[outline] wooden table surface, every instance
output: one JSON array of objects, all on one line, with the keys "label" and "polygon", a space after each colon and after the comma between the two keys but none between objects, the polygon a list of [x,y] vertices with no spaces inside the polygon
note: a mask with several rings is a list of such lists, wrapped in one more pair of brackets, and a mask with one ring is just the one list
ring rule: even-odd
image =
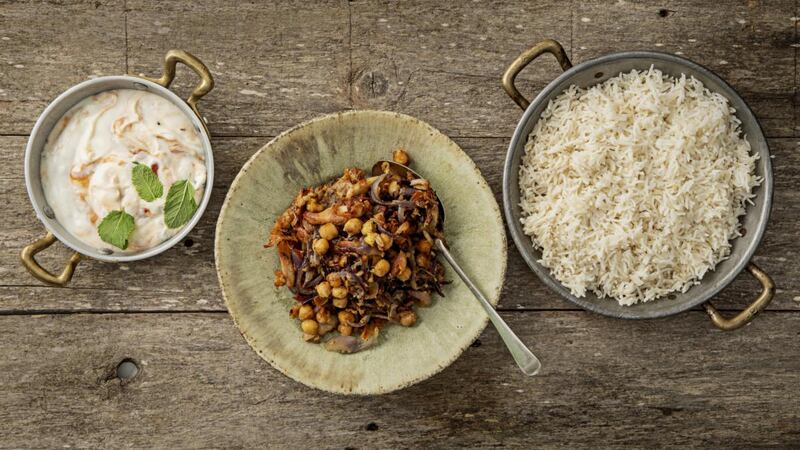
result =
[{"label": "wooden table surface", "polygon": [[[800,128],[798,123],[797,36],[798,6],[796,0],[688,1],[570,1],[271,2],[116,0],[37,2],[2,0],[0,6],[0,185],[5,210],[0,216],[0,448],[85,447],[311,447],[620,446],[800,446],[800,229]],[[775,198],[767,234],[753,260],[774,277],[778,289],[773,303],[750,325],[736,332],[717,331],[700,308],[659,321],[620,321],[581,311],[548,290],[526,266],[512,244],[500,313],[544,361],[540,376],[526,378],[517,369],[493,329],[488,329],[452,366],[427,381],[384,397],[343,397],[312,390],[278,373],[247,346],[227,314],[214,271],[213,229],[228,186],[246,159],[281,131],[307,119],[345,109],[386,109],[416,116],[449,134],[477,163],[500,202],[502,160],[521,112],[499,87],[502,71],[522,50],[545,37],[560,40],[575,63],[619,50],[648,49],[680,54],[713,69],[739,91],[760,119],[774,155]],[[23,174],[24,146],[35,119],[56,95],[86,78],[127,73],[159,74],[163,53],[174,47],[186,49],[207,62],[218,85],[199,105],[209,121],[217,166],[212,201],[200,223],[183,242],[155,259],[125,265],[82,261],[69,288],[46,287],[33,279],[18,263],[19,249],[44,234],[26,195]],[[757,282],[744,273],[714,301],[730,315],[757,294]],[[531,96],[560,73],[554,59],[542,58],[521,74],[521,90]],[[56,269],[70,253],[58,244],[41,256],[47,266]],[[118,379],[115,367],[128,358],[141,368],[133,380]],[[183,95],[196,81],[188,70],[180,69],[177,85]]]}]

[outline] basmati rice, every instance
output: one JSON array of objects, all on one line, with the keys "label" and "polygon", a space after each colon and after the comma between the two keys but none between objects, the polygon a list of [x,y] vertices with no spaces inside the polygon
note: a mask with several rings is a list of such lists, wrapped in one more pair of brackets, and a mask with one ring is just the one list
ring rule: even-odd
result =
[{"label": "basmati rice", "polygon": [[742,135],[735,111],[722,95],[708,91],[696,78],[671,77],[652,67],[646,71],[624,73],[585,90],[573,86],[551,101],[530,134],[519,176],[524,231],[542,252],[541,263],[576,296],[583,297],[589,289],[601,298],[609,296],[626,305],[649,301],[676,291],[685,292],[730,253],[730,240],[740,236],[738,217],[745,213],[745,205],[754,195],[751,190],[762,181],[753,173],[758,155],[750,155],[750,145]]}]

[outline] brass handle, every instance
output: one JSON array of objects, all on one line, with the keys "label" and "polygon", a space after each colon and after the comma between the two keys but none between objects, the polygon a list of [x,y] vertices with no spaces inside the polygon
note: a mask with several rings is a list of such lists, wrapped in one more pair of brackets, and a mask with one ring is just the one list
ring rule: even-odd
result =
[{"label": "brass handle", "polygon": [[210,71],[198,58],[188,52],[178,49],[172,49],[166,53],[164,61],[164,70],[162,76],[158,79],[141,76],[166,88],[170,86],[176,75],[176,67],[178,62],[182,63],[191,69],[201,78],[201,82],[195,87],[186,102],[192,109],[198,117],[202,118],[197,108],[197,104],[198,100],[210,92],[214,86],[214,81]]},{"label": "brass handle", "polygon": [[723,330],[728,331],[735,330],[747,324],[770,303],[774,296],[775,290],[775,286],[773,281],[769,275],[754,264],[749,262],[747,269],[762,285],[762,291],[754,302],[734,317],[729,319],[722,316],[714,306],[710,302],[706,302],[704,306],[714,325]]},{"label": "brass handle", "polygon": [[531,104],[517,89],[514,83],[516,76],[532,61],[544,53],[549,53],[554,55],[563,70],[565,71],[571,68],[572,64],[560,43],[551,39],[545,39],[524,52],[508,67],[502,78],[502,83],[503,87],[509,96],[524,110]]},{"label": "brass handle", "polygon": [[76,252],[72,255],[62,273],[57,276],[51,273],[37,263],[35,259],[36,254],[52,245],[57,239],[52,233],[48,232],[44,237],[27,246],[21,252],[20,257],[23,265],[34,277],[43,282],[53,285],[62,287],[69,283],[76,267],[81,258],[81,254]]}]

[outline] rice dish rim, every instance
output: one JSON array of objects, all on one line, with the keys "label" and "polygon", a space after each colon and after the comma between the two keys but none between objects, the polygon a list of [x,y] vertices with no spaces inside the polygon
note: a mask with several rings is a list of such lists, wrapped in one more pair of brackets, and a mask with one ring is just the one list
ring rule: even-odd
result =
[{"label": "rice dish rim", "polygon": [[[588,310],[613,317],[635,319],[664,317],[692,308],[710,299],[730,283],[747,266],[762,238],[766,228],[772,204],[773,180],[769,148],[759,123],[749,107],[733,88],[710,70],[689,60],[671,54],[647,51],[634,51],[610,54],[578,64],[561,74],[541,90],[525,111],[516,128],[508,149],[504,166],[503,181],[503,200],[505,217],[513,240],[528,265],[546,285],[568,300]],[[641,70],[652,65],[666,74],[674,76],[684,73],[688,77],[693,76],[703,83],[710,91],[723,95],[736,110],[736,116],[742,123],[741,130],[750,143],[753,153],[758,153],[760,158],[756,165],[755,174],[763,178],[762,185],[754,189],[754,205],[749,206],[745,215],[739,217],[743,225],[751,215],[758,214],[757,226],[747,228],[747,235],[733,241],[734,248],[728,260],[717,265],[716,269],[720,276],[712,283],[707,282],[712,274],[707,274],[698,285],[675,298],[665,298],[655,302],[646,302],[617,308],[591,294],[581,298],[576,297],[550,274],[548,269],[538,263],[538,257],[530,239],[522,230],[520,220],[518,173],[528,135],[550,100],[556,97],[573,84],[586,88],[633,69]],[[581,84],[572,80],[581,75],[591,77],[593,82]],[[600,72],[607,76],[594,79],[591,74]],[[607,70],[607,66],[618,67],[612,71]]]}]

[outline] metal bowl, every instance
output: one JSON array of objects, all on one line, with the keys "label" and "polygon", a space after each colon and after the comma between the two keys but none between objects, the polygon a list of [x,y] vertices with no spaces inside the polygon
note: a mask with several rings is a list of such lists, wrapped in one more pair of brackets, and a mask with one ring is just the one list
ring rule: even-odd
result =
[{"label": "metal bowl", "polygon": [[[715,325],[726,330],[736,329],[747,323],[770,302],[774,294],[774,285],[770,277],[750,261],[764,234],[770,213],[773,188],[773,180],[769,149],[758,121],[743,99],[724,81],[708,69],[691,61],[674,55],[656,52],[640,51],[613,53],[573,66],[559,42],[546,40],[537,44],[518,57],[507,70],[503,78],[503,86],[512,99],[525,111],[516,129],[510,144],[504,166],[503,191],[504,211],[512,238],[526,262],[545,284],[573,303],[591,311],[612,317],[632,319],[656,318],[676,314],[703,303]],[[730,257],[721,262],[697,284],[684,293],[678,293],[653,301],[624,307],[612,298],[601,299],[590,292],[584,297],[576,297],[551,274],[540,262],[541,252],[534,248],[530,237],[525,234],[521,222],[520,193],[518,179],[520,165],[530,133],[549,102],[572,85],[584,88],[600,83],[621,73],[633,70],[646,70],[652,66],[671,76],[688,75],[699,80],[710,90],[726,97],[742,123],[742,131],[754,152],[760,156],[755,170],[764,181],[755,191],[756,196],[741,220],[746,234],[733,241]],[[708,301],[729,284],[745,268],[762,284],[762,292],[751,305],[732,319],[723,318]],[[564,72],[544,88],[531,103],[518,92],[514,84],[515,77],[526,65],[545,52],[555,56]]]},{"label": "metal bowl", "polygon": [[[161,253],[174,245],[189,233],[199,220],[209,201],[213,184],[213,156],[208,129],[197,108],[197,101],[213,88],[213,79],[209,70],[199,59],[182,50],[171,50],[165,55],[163,75],[157,79],[127,75],[101,77],[83,82],[70,88],[51,102],[38,119],[32,131],[26,148],[24,164],[25,179],[28,195],[39,219],[47,230],[45,236],[24,248],[21,253],[21,263],[36,278],[51,285],[64,286],[69,282],[77,264],[83,256],[109,262],[124,262],[144,259]],[[130,254],[118,254],[106,249],[93,248],[70,234],[58,221],[45,198],[40,177],[40,160],[45,143],[52,129],[65,113],[82,100],[98,93],[115,89],[132,89],[148,91],[164,98],[176,105],[191,121],[200,135],[205,155],[207,178],[203,197],[191,220],[174,236],[154,247],[141,252]],[[35,259],[36,254],[53,244],[57,239],[75,251],[60,275],[52,274],[38,264]],[[185,102],[168,88],[174,79],[178,62],[183,63],[197,73],[201,81]]]}]

